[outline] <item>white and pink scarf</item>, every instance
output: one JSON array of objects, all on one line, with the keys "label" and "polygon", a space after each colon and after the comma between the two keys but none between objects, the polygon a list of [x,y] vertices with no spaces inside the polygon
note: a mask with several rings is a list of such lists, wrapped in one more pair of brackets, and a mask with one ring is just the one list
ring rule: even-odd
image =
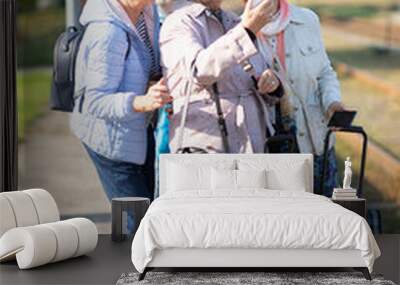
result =
[{"label": "white and pink scarf", "polygon": [[[281,64],[284,69],[285,67],[285,51],[284,32],[290,21],[290,9],[289,4],[287,0],[279,0],[279,10],[275,16],[274,15],[273,21],[269,23],[261,29],[258,34],[258,38],[262,46],[263,45],[269,45],[269,39],[275,36],[277,42],[275,50],[279,58]],[[255,3],[261,2],[263,0],[256,0]],[[269,58],[265,59],[269,61],[273,59]]]},{"label": "white and pink scarf", "polygon": [[[285,30],[290,22],[290,7],[287,0],[279,0],[279,10],[271,22],[261,29],[257,35],[260,51],[267,63],[276,73],[282,82],[284,82],[285,95],[280,99],[281,107],[281,112],[283,116],[292,116],[292,108],[289,97],[293,94],[292,90],[286,79],[287,70],[286,69],[285,35]],[[271,44],[271,39],[275,39],[275,45]]]}]

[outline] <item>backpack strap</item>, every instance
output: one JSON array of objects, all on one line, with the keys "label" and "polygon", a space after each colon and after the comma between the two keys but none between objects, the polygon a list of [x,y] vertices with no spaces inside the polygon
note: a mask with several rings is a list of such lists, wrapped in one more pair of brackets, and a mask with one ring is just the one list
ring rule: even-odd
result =
[{"label": "backpack strap", "polygon": [[128,57],[129,57],[132,44],[132,42],[131,38],[129,34],[130,33],[126,31],[126,32],[128,47],[125,57],[125,61],[127,61]]}]

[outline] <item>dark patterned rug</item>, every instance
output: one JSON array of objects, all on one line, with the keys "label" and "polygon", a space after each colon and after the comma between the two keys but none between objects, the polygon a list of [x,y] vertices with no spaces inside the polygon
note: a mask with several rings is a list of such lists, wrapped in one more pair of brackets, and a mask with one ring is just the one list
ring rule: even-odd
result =
[{"label": "dark patterned rug", "polygon": [[312,284],[335,285],[356,285],[360,284],[377,285],[396,285],[393,282],[384,280],[382,276],[373,275],[373,281],[366,280],[361,273],[355,272],[323,272],[319,273],[303,272],[281,272],[277,273],[269,272],[265,273],[255,272],[242,273],[236,272],[219,273],[195,272],[179,272],[175,273],[163,272],[148,272],[144,281],[138,281],[138,273],[123,274],[118,281],[116,285],[140,285],[153,284],[162,285],[166,284],[171,285],[201,284],[224,285],[248,285],[246,284],[285,285]]}]

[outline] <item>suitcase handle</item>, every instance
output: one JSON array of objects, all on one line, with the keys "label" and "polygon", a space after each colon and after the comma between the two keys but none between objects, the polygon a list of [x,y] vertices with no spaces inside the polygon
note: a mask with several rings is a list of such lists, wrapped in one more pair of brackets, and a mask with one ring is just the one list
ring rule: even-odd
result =
[{"label": "suitcase handle", "polygon": [[315,193],[318,194],[323,194],[325,175],[326,177],[326,172],[328,159],[328,155],[330,138],[333,133],[338,132],[353,133],[362,135],[363,139],[362,157],[361,158],[360,173],[358,185],[358,189],[357,193],[358,197],[363,197],[363,184],[365,169],[367,152],[368,142],[368,137],[364,129],[360,126],[350,126],[352,127],[341,128],[343,127],[337,128],[329,128],[325,138],[324,151],[323,165],[322,172],[322,177],[320,186],[320,190],[323,193]]}]

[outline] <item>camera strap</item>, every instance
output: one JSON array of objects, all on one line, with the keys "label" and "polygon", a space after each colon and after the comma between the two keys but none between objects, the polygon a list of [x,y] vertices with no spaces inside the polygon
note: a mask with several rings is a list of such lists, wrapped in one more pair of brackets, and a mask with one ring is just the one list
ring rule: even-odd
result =
[{"label": "camera strap", "polygon": [[[218,88],[217,83],[213,83],[212,90],[208,89],[213,99],[216,106],[217,120],[221,136],[223,148],[225,153],[230,153],[231,150],[228,138],[228,132],[225,118],[223,112]],[[189,110],[190,100],[193,84],[192,79],[188,79],[184,90],[185,100],[182,110],[182,115],[179,130],[178,144],[177,146],[178,152],[183,153],[188,153],[187,149],[199,149],[194,147],[188,148],[183,148],[184,141],[184,137],[185,127]]]},{"label": "camera strap", "polygon": [[217,117],[219,127],[221,134],[222,141],[225,153],[230,153],[231,150],[230,147],[228,139],[228,132],[226,122],[224,117],[220,99],[218,87],[217,83],[214,83],[212,87],[213,91],[213,96],[216,107]]}]

